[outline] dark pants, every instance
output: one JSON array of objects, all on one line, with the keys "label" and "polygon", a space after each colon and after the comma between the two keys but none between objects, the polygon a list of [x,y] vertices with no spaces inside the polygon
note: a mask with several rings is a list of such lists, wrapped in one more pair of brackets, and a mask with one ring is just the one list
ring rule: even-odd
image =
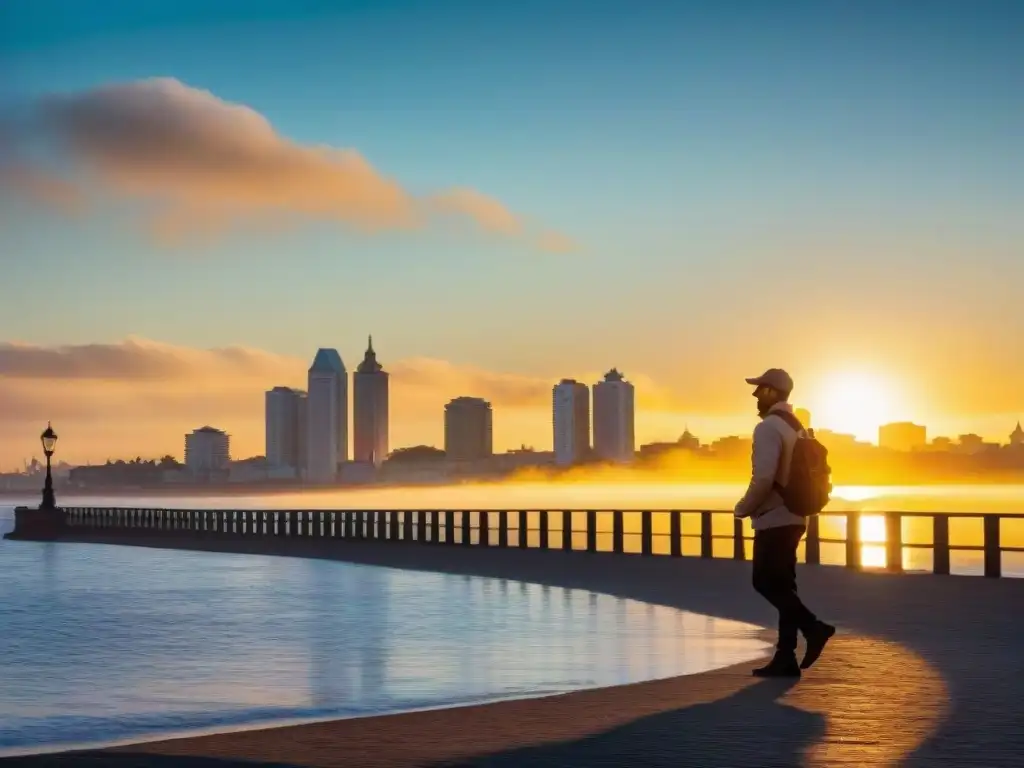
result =
[{"label": "dark pants", "polygon": [[778,639],[777,650],[786,653],[796,651],[798,630],[806,634],[817,622],[815,615],[803,604],[797,593],[796,574],[797,548],[805,530],[804,526],[793,525],[755,531],[753,555],[753,588],[779,611]]}]

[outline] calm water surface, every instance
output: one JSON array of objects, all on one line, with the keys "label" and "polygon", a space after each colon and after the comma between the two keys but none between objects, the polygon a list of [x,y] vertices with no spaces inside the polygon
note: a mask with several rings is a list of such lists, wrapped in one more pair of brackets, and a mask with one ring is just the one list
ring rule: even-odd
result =
[{"label": "calm water surface", "polygon": [[[61,543],[0,542],[0,754],[241,726],[259,723],[359,715],[554,692],[693,673],[761,657],[767,649],[749,625],[588,593],[489,579],[413,572],[324,561]],[[0,532],[11,527],[10,509],[0,511]]]}]

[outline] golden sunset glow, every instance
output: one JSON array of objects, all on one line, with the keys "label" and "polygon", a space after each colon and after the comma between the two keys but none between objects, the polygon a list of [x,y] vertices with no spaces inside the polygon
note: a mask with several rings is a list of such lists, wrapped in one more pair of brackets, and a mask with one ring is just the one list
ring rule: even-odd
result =
[{"label": "golden sunset glow", "polygon": [[810,407],[815,426],[846,434],[851,434],[863,441],[876,441],[879,427],[884,423],[907,419],[909,415],[901,411],[899,398],[894,386],[883,377],[873,373],[855,371],[830,374],[815,390],[814,404]]}]

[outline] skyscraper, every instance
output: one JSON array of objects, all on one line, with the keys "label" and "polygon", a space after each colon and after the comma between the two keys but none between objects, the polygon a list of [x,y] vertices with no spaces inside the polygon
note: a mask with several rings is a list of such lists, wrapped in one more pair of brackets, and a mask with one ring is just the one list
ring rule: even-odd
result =
[{"label": "skyscraper", "polygon": [[447,458],[456,461],[471,461],[485,458],[493,455],[493,428],[491,403],[483,399],[472,397],[459,397],[450,401],[445,407],[444,423],[445,437],[445,450]]},{"label": "skyscraper", "polygon": [[280,386],[265,393],[265,454],[268,464],[272,467],[280,469],[294,469],[298,475],[305,467],[306,443],[306,392]]},{"label": "skyscraper", "polygon": [[633,460],[635,451],[634,418],[634,387],[614,368],[604,375],[604,380],[593,385],[593,442],[595,454],[602,460],[620,462],[629,462]]},{"label": "skyscraper", "polygon": [[185,452],[184,456],[186,468],[194,475],[208,477],[211,473],[226,472],[230,463],[230,436],[224,431],[209,426],[205,426],[194,430],[185,436]]},{"label": "skyscraper", "polygon": [[339,465],[348,459],[348,396],[347,373],[339,353],[334,349],[320,348],[308,372],[306,478],[312,483],[330,483],[336,479]]},{"label": "skyscraper", "polygon": [[564,466],[580,461],[589,455],[590,445],[590,419],[589,388],[584,384],[573,379],[564,379],[553,387],[553,439],[556,464]]},{"label": "skyscraper", "polygon": [[370,336],[364,358],[353,375],[353,457],[355,461],[372,463],[378,466],[387,458],[389,447],[389,375],[377,360]]}]

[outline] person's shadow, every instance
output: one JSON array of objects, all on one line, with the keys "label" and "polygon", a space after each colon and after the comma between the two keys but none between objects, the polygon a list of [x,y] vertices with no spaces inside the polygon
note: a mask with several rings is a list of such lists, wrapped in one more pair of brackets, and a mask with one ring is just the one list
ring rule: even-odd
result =
[{"label": "person's shadow", "polygon": [[518,748],[459,761],[438,763],[433,768],[473,767],[478,768],[548,767],[627,766],[725,768],[797,768],[804,764],[804,753],[824,735],[826,726],[824,715],[795,708],[777,701],[798,681],[790,680],[762,680],[747,686],[727,698],[648,716],[621,726],[574,741]]}]

